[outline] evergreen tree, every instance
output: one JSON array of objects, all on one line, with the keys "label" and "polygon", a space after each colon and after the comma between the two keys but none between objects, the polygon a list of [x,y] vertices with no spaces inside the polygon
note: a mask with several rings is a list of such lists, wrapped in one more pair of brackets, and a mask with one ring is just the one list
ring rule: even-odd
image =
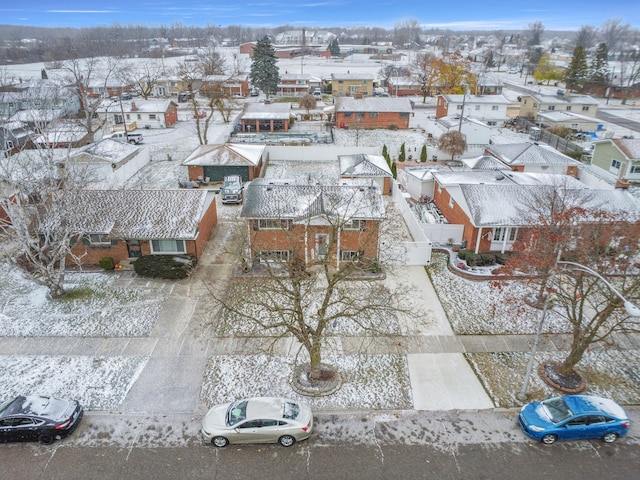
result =
[{"label": "evergreen tree", "polygon": [[592,84],[597,85],[607,85],[609,82],[608,53],[608,49],[606,43],[600,43],[598,46],[591,64],[589,78]]},{"label": "evergreen tree", "polygon": [[568,89],[573,89],[581,85],[588,76],[589,71],[585,51],[582,46],[579,45],[574,48],[572,59],[565,73],[565,81]]},{"label": "evergreen tree", "polygon": [[400,152],[399,156],[398,161],[403,162],[405,161],[406,155],[405,149],[405,145],[406,144],[402,143],[400,148]]},{"label": "evergreen tree", "polygon": [[382,155],[385,159],[390,168],[391,168],[391,162],[390,158],[386,144],[384,144],[383,147],[382,151]]},{"label": "evergreen tree", "polygon": [[279,69],[277,65],[277,59],[275,55],[275,51],[268,37],[264,36],[260,41],[259,39],[253,50],[253,58],[251,66],[250,77],[253,85],[259,88],[268,96],[276,93],[279,80]]},{"label": "evergreen tree", "polygon": [[426,162],[427,160],[427,149],[426,145],[423,145],[420,155],[420,161],[422,162]]},{"label": "evergreen tree", "polygon": [[394,179],[397,179],[397,166],[395,160],[391,165],[391,171]]},{"label": "evergreen tree", "polygon": [[340,55],[340,49],[339,44],[337,38],[335,38],[330,42],[329,46],[329,50],[332,56],[336,57]]}]

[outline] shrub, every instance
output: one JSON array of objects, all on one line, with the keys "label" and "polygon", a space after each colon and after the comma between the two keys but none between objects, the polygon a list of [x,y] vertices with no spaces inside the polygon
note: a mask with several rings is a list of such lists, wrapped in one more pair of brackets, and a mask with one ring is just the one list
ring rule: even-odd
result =
[{"label": "shrub", "polygon": [[114,270],[115,266],[115,262],[113,258],[111,257],[102,257],[99,261],[99,265],[105,270]]},{"label": "shrub", "polygon": [[502,253],[499,253],[495,254],[495,262],[501,265],[505,265],[506,264],[508,260],[508,256],[506,254]]},{"label": "shrub", "polygon": [[495,263],[495,255],[490,253],[483,253],[481,254],[480,254],[482,265],[491,265]]},{"label": "shrub", "polygon": [[183,279],[188,276],[194,264],[194,258],[190,255],[148,255],[138,258],[133,264],[135,272],[139,275],[147,277],[170,279]]},{"label": "shrub", "polygon": [[475,253],[471,251],[467,251],[465,258],[467,264],[472,267],[479,266],[483,265],[482,264],[482,259],[480,254],[475,254]]},{"label": "shrub", "polygon": [[469,251],[465,249],[462,249],[457,252],[457,255],[459,259],[464,261],[466,257],[467,253],[469,253]]},{"label": "shrub", "polygon": [[393,124],[388,126],[388,129],[393,131],[398,130],[398,126]]}]

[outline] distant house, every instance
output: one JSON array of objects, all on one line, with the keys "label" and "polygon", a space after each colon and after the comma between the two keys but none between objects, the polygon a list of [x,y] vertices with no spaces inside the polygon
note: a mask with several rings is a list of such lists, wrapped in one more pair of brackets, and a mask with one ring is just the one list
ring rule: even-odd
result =
[{"label": "distant house", "polygon": [[397,97],[406,96],[422,96],[422,85],[415,77],[392,77],[388,78],[387,89],[389,95]]},{"label": "distant house", "polygon": [[97,113],[106,117],[108,121],[115,125],[122,125],[126,122],[128,131],[139,129],[149,129],[166,128],[175,124],[178,120],[178,104],[172,100],[151,100],[135,99],[137,100],[117,102],[118,106],[114,106],[112,102],[108,101],[103,102]]},{"label": "distant house", "polygon": [[579,132],[595,132],[602,129],[602,124],[598,119],[568,111],[557,111],[548,111],[538,112],[536,119],[536,124],[545,128],[564,127]]},{"label": "distant house", "polygon": [[520,116],[535,119],[539,112],[550,111],[558,111],[571,112],[590,117],[596,117],[598,106],[598,101],[587,95],[571,94],[562,89],[558,89],[554,95],[547,92],[522,94],[520,97]]},{"label": "distant house", "polygon": [[303,74],[284,74],[280,76],[280,80],[278,87],[277,95],[283,97],[300,97],[310,93],[311,83],[311,75]]},{"label": "distant house", "polygon": [[592,189],[572,177],[550,174],[476,170],[476,171],[442,172],[432,172],[435,182],[433,201],[449,223],[463,225],[463,239],[469,249],[477,253],[510,251],[520,235],[535,225],[536,216],[528,214],[542,191],[548,190],[551,197],[554,190],[564,190],[564,197],[587,209],[604,210],[616,215],[623,215],[631,222],[637,222],[640,217],[640,206],[627,190],[602,190]]},{"label": "distant house", "polygon": [[188,177],[190,181],[201,181],[208,178],[210,182],[221,182],[225,176],[232,175],[240,175],[244,181],[251,181],[259,176],[262,168],[268,159],[265,145],[239,144],[214,144],[212,145],[200,145],[181,163],[188,168]]},{"label": "distant house", "polygon": [[503,95],[457,95],[452,94],[448,95],[437,95],[436,118],[456,115],[457,114],[475,118],[484,122],[490,126],[502,125],[507,118],[507,109],[509,102]]},{"label": "distant house", "polygon": [[640,182],[640,139],[609,139],[595,142],[593,154],[591,161],[591,166],[596,168],[605,175],[613,180],[612,183],[620,180],[622,184],[635,183]]},{"label": "distant house", "polygon": [[369,184],[376,184],[382,193],[387,195],[391,194],[391,184],[393,177],[392,173],[384,157],[379,155],[359,154],[353,155],[338,155],[340,174],[340,178],[355,180]]},{"label": "distant house", "polygon": [[344,74],[331,74],[332,94],[335,97],[373,96],[374,80],[374,76],[371,74],[362,73],[354,74],[348,73]]},{"label": "distant house", "polygon": [[244,110],[240,116],[241,130],[244,133],[273,132],[278,131],[288,132],[291,116],[291,103],[274,103],[270,104],[258,103],[245,103]]},{"label": "distant house", "polygon": [[384,204],[380,190],[375,186],[333,186],[284,184],[260,179],[250,183],[246,190],[241,217],[247,221],[251,259],[253,263],[272,260],[289,261],[296,258],[308,265],[327,258],[337,266],[346,261],[376,261],[378,257],[378,239],[380,223],[385,217]]},{"label": "distant house", "polygon": [[392,128],[407,129],[413,110],[410,101],[405,98],[378,97],[358,98],[339,97],[335,99],[335,119],[336,125],[342,128]]},{"label": "distant house", "polygon": [[196,262],[201,256],[205,245],[217,221],[215,195],[214,191],[198,190],[88,190],[81,193],[78,202],[82,207],[75,210],[66,220],[70,226],[84,233],[72,248],[72,253],[82,258],[82,264],[97,265],[102,257],[111,257],[117,263],[127,259],[153,254],[167,255],[192,254]]},{"label": "distant house", "polygon": [[45,128],[41,129],[41,133],[32,136],[32,140],[33,144],[39,147],[54,148],[74,148],[83,146],[93,141],[93,133],[89,134],[84,126],[76,121],[60,120],[48,124]]},{"label": "distant house", "polygon": [[6,122],[0,122],[0,145],[2,149],[2,156],[8,157],[21,149],[21,148],[26,147],[30,140],[30,136],[33,132],[32,128],[24,122],[18,121],[8,121]]},{"label": "distant house", "polygon": [[513,171],[535,173],[548,173],[568,175],[574,177],[578,177],[582,163],[562,153],[547,145],[534,142],[524,142],[526,143],[508,144],[495,144],[485,145],[485,153],[492,155],[506,165]]},{"label": "distant house", "polygon": [[249,76],[246,74],[238,74],[233,76],[221,75],[210,75],[203,77],[201,88],[205,89],[209,87],[221,92],[225,95],[231,97],[238,95],[244,97],[249,96]]}]

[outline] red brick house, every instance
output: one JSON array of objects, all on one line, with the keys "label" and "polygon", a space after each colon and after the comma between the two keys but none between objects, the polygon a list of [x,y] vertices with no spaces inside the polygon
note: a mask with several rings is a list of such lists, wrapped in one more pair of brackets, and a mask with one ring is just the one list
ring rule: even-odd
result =
[{"label": "red brick house", "polygon": [[277,96],[286,97],[300,97],[310,93],[311,83],[311,75],[303,74],[290,74],[286,73],[280,76],[280,81],[278,85],[278,89]]},{"label": "red brick house", "polygon": [[413,114],[413,110],[409,99],[405,98],[371,97],[360,98],[344,97],[337,97],[335,100],[335,122],[338,127],[343,128],[362,128],[366,129],[377,128],[389,128],[408,129],[410,118]]},{"label": "red brick house", "polygon": [[217,223],[215,192],[202,190],[88,190],[81,193],[78,209],[68,216],[68,220],[78,231],[83,233],[72,249],[72,253],[81,258],[82,264],[97,265],[102,257],[111,257],[117,263],[127,259],[153,254],[164,254],[168,255],[187,254],[193,255],[196,261],[201,257],[203,249],[211,234],[213,228]]},{"label": "red brick house", "polygon": [[255,263],[262,261],[288,261],[296,257],[307,265],[328,259],[336,266],[345,261],[374,261],[378,259],[378,239],[380,223],[386,216],[381,191],[375,186],[345,186],[298,185],[272,182],[262,179],[253,182],[247,187],[241,217],[247,221],[248,226],[251,261]]},{"label": "red brick house", "polygon": [[534,225],[535,215],[526,214],[538,200],[541,191],[548,190],[551,197],[554,190],[562,190],[567,201],[572,200],[586,209],[604,210],[617,215],[623,215],[631,221],[637,221],[640,214],[640,208],[634,197],[627,190],[594,190],[570,176],[547,174],[529,174],[525,173],[489,170],[443,172],[433,171],[434,185],[434,203],[449,224],[464,225],[463,240],[469,249],[477,253],[510,251],[520,234]]},{"label": "red brick house", "polygon": [[249,76],[246,74],[239,74],[230,77],[226,75],[210,75],[206,76],[202,79],[201,92],[209,90],[213,92],[223,92],[224,95],[231,97],[238,95],[245,97],[249,96]]},{"label": "red brick house", "polygon": [[224,176],[231,175],[240,175],[244,181],[250,181],[259,176],[262,168],[268,159],[265,145],[241,144],[210,144],[198,146],[181,164],[187,167],[189,181],[201,181],[208,178],[210,182],[218,182],[223,180]]}]

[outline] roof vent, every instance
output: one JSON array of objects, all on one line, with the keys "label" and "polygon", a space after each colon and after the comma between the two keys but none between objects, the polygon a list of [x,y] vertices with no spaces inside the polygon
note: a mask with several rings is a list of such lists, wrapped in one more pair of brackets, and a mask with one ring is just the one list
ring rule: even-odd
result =
[{"label": "roof vent", "polygon": [[500,173],[497,173],[495,177],[496,180],[501,181],[499,180],[504,180],[505,176]]}]

